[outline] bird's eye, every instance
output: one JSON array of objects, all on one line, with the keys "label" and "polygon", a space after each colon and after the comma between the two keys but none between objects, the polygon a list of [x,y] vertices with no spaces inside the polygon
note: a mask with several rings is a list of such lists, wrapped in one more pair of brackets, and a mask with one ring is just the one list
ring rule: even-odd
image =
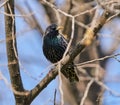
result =
[{"label": "bird's eye", "polygon": [[52,30],[56,30],[56,28],[54,27],[52,27]]}]

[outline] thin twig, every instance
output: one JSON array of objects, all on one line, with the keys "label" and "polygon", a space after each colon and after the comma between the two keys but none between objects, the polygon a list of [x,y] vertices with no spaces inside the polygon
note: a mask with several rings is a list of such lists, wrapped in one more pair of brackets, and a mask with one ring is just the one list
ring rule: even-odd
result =
[{"label": "thin twig", "polygon": [[54,94],[54,105],[56,105],[56,97],[57,89],[55,89]]},{"label": "thin twig", "polygon": [[59,88],[61,99],[61,105],[64,105],[64,99],[63,94],[62,83],[61,70],[61,61],[59,61],[58,64],[58,70],[59,82]]},{"label": "thin twig", "polygon": [[88,94],[90,88],[94,81],[94,79],[91,79],[89,83],[88,83],[83,96],[81,100],[80,105],[83,105]]},{"label": "thin twig", "polygon": [[11,14],[1,11],[0,12],[0,13],[5,15],[8,16],[21,17],[28,17],[34,14],[36,13],[23,14],[21,15],[18,14],[14,15],[16,14]]},{"label": "thin twig", "polygon": [[0,6],[0,8],[4,6],[9,0],[7,0],[3,2]]},{"label": "thin twig", "polygon": [[112,90],[113,89],[111,89],[106,85],[100,81],[96,80],[94,81],[103,88],[107,90],[105,91],[107,91],[114,96],[119,97],[120,97],[120,93],[117,92]]},{"label": "thin twig", "polygon": [[78,14],[74,15],[75,18],[79,16],[83,15],[87,13],[90,13],[98,8],[96,5],[95,7],[89,10],[87,10]]},{"label": "thin twig", "polygon": [[117,56],[120,56],[120,53],[116,54],[108,56],[107,56],[100,58],[88,61],[78,64],[75,65],[80,66],[91,63],[98,61],[101,61],[109,58],[113,58]]}]

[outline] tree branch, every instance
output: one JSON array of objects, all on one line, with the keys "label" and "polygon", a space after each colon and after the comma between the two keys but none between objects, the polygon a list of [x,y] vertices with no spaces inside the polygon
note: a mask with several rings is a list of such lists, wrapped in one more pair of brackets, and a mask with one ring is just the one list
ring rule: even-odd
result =
[{"label": "tree branch", "polygon": [[[21,96],[20,94],[19,96],[19,93],[24,91],[24,90],[20,74],[19,65],[17,57],[18,54],[17,53],[16,41],[15,32],[16,32],[15,29],[15,19],[13,15],[14,13],[14,0],[9,0],[4,7],[5,8],[5,12],[9,14],[11,14],[11,16],[9,16],[5,15],[5,26],[6,36],[6,46],[7,50],[8,64],[12,62],[12,64],[10,65],[8,65],[10,76],[12,86],[13,90],[16,90],[14,91],[18,92],[18,94],[14,93],[14,95],[16,100],[16,104],[21,104],[19,103],[23,102],[23,100]],[[9,38],[13,40],[8,40],[7,39],[9,39]]]}]

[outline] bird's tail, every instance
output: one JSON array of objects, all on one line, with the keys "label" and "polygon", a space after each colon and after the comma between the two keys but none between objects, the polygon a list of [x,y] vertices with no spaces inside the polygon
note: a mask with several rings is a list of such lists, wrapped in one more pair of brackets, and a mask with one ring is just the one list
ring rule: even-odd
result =
[{"label": "bird's tail", "polygon": [[62,69],[62,72],[65,77],[69,79],[70,82],[73,82],[77,81],[78,83],[79,79],[74,69],[74,63],[72,62],[67,65],[64,66],[66,67],[62,67],[65,69]]}]

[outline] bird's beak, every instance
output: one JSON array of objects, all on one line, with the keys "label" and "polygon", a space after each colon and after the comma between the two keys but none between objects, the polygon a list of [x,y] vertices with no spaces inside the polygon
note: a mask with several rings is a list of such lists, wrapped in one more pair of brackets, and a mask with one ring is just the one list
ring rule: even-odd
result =
[{"label": "bird's beak", "polygon": [[58,25],[57,30],[62,30],[63,28],[63,26],[59,26]]}]

